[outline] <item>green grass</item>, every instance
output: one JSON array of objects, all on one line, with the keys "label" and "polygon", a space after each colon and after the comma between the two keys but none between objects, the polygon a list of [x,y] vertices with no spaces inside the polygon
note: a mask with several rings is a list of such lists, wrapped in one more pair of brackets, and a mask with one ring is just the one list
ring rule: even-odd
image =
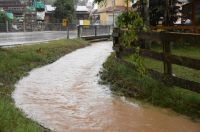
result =
[{"label": "green grass", "polygon": [[[172,47],[172,54],[182,56],[188,57],[200,60],[200,47],[198,46],[191,46],[188,44],[181,44],[175,45],[175,43]],[[177,65],[173,64],[175,65],[172,65],[174,75],[182,78],[185,79],[197,82],[200,82],[200,70],[196,70],[189,68]],[[163,73],[163,62],[154,60],[153,59],[145,58],[143,60],[146,68],[154,69],[155,70]],[[152,44],[152,50],[160,52],[162,51],[162,49],[161,45],[157,44]],[[132,57],[127,57],[126,60],[132,61],[131,58]]]},{"label": "green grass", "polygon": [[10,98],[11,97],[5,97],[5,96],[0,98],[0,115],[1,113],[0,120],[0,130],[3,132],[11,132],[9,131],[21,132],[25,131],[27,132],[31,131],[35,132],[39,132],[45,130],[45,129],[40,126],[36,123],[32,121],[31,121],[23,116],[22,112],[16,108],[13,102]]},{"label": "green grass", "polygon": [[[200,119],[200,94],[186,90],[176,87],[168,86],[158,81],[153,79],[147,75],[141,75],[137,70],[137,69],[130,68],[122,64],[115,60],[115,57],[113,53],[104,64],[103,67],[104,67],[101,73],[101,77],[103,81],[103,83],[110,84],[111,84],[111,89],[114,93],[128,97],[133,97],[137,99],[139,99],[157,106],[168,108],[170,108],[179,113],[187,115],[194,119]],[[156,65],[152,66],[153,65],[149,64],[150,65],[153,67],[158,65]]]},{"label": "green grass", "polygon": [[62,56],[76,49],[87,46],[88,42],[78,39],[70,40],[62,39],[64,40],[59,40],[33,45],[24,46],[20,46],[12,48],[1,48],[0,51],[0,131],[6,132],[6,131],[10,132],[11,131],[28,132],[43,131],[44,129],[43,127],[25,117],[22,112],[15,107],[14,102],[11,97],[11,95],[14,89],[14,85],[18,80],[24,76],[26,76],[31,69],[45,65],[51,63],[55,61]]},{"label": "green grass", "polygon": [[[200,47],[196,45],[194,46],[189,45],[191,44],[183,43],[179,43],[177,44],[172,44],[172,54],[176,55],[189,57],[191,58],[200,59]],[[151,49],[155,51],[162,52],[162,45],[157,43],[152,43],[151,48]]]},{"label": "green grass", "polygon": [[[200,70],[196,70],[189,68],[177,65],[172,64],[174,65],[172,65],[173,70],[173,74],[178,77],[189,80],[193,81],[198,82],[200,83]],[[143,62],[145,67],[162,73],[164,72],[163,63],[163,62],[147,58],[143,58]],[[124,59],[130,62],[133,62],[132,57],[130,56],[128,57],[127,57]]]}]

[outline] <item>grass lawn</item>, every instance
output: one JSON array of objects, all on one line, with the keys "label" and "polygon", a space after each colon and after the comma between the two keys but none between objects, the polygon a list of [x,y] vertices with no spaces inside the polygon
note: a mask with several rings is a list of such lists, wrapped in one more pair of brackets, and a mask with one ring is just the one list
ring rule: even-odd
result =
[{"label": "grass lawn", "polygon": [[[174,45],[172,47],[172,54],[176,55],[189,57],[192,58],[199,59],[200,61],[200,48],[199,46],[195,46],[185,45],[186,44],[181,45],[179,44],[178,46]],[[198,82],[200,83],[200,70],[196,70],[189,68],[173,64],[172,66],[174,75],[182,78],[185,79]],[[154,60],[152,60],[154,59],[144,58],[143,62],[145,66],[145,67],[150,68],[163,73],[163,62]],[[162,49],[161,45],[155,45],[157,44],[153,45],[152,46],[152,50],[160,52],[162,51]],[[128,60],[133,61],[129,59],[132,57],[128,57]]]},{"label": "grass lawn", "polygon": [[[104,64],[103,69],[101,73],[101,77],[104,83],[111,84],[111,90],[115,93],[119,95],[127,96],[128,97],[132,97],[143,100],[143,101],[148,102],[154,105],[172,109],[177,112],[183,114],[190,116],[193,119],[200,119],[200,94],[187,90],[178,87],[168,86],[158,81],[153,79],[147,75],[139,73],[138,69],[134,69],[126,66],[122,64],[115,60],[115,56],[113,53]],[[200,82],[200,71],[187,68],[175,65],[173,65],[173,70],[175,75],[180,77],[198,82]],[[195,47],[185,46],[181,48],[175,46],[172,53],[175,54],[185,56],[193,57],[200,60],[200,47]],[[163,64],[164,63],[150,59],[144,58],[143,57],[142,62],[146,68],[151,68],[161,72],[163,72]],[[133,55],[125,58],[125,60],[135,63]],[[161,51],[161,47],[157,46],[152,46],[152,50]]]},{"label": "grass lawn", "polygon": [[28,72],[34,68],[42,66],[51,63],[55,61],[66,54],[71,52],[79,48],[85,47],[85,46],[89,45],[88,42],[79,39],[75,39],[71,40],[64,39],[62,40],[57,40],[33,45],[13,47],[14,48],[0,48],[0,132],[9,132],[13,131],[18,132],[30,132],[49,131],[44,128],[35,122],[27,119],[21,111],[15,107],[13,99],[12,100],[11,95],[14,89],[14,85],[19,79],[28,74]]},{"label": "grass lawn", "polygon": [[[172,44],[172,54],[177,55],[189,57],[193,58],[200,59],[200,46],[192,46],[186,43],[184,44],[185,43],[182,43],[178,44]],[[155,51],[162,52],[162,48],[161,44],[154,43],[151,45],[151,49]]]}]

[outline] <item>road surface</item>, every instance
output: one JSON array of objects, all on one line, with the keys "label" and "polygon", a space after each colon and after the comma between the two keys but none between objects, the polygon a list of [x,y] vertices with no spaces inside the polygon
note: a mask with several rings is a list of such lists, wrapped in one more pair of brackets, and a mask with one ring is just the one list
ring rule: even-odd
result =
[{"label": "road surface", "polygon": [[132,103],[123,98],[114,97],[111,93],[108,86],[98,84],[99,77],[97,75],[102,66],[103,63],[112,51],[112,42],[100,42],[85,48],[77,50],[63,57],[57,61],[51,64],[34,70],[26,77],[19,81],[13,94],[13,97],[17,106],[25,112],[28,116],[51,130],[58,132],[132,132],[200,132],[200,123],[195,123],[184,117],[175,115],[164,109],[160,109],[148,106],[142,106],[136,103]]},{"label": "road surface", "polygon": [[[8,33],[0,33],[0,46],[12,46],[20,44],[29,44],[39,42],[41,42],[53,40],[64,38],[67,38],[67,32],[65,31],[43,31],[41,32],[24,32]],[[75,38],[77,35],[76,31],[70,31],[70,38]]]}]

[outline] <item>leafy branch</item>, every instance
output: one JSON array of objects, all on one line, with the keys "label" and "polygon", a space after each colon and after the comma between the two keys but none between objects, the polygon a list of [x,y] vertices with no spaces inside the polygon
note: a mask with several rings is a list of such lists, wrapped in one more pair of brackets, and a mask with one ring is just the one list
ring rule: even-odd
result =
[{"label": "leafy branch", "polygon": [[137,34],[138,32],[147,31],[148,29],[146,25],[145,25],[143,20],[137,12],[131,11],[127,11],[129,12],[124,12],[118,16],[117,21],[116,23],[117,27],[122,28],[126,28],[127,30],[128,31],[124,32],[122,39],[124,46],[128,47],[131,46],[131,43],[138,40],[138,36]]}]

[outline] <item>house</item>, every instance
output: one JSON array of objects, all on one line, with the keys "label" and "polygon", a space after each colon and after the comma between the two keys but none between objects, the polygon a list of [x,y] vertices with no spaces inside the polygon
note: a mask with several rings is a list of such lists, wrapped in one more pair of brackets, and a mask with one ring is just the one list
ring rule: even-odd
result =
[{"label": "house", "polygon": [[[114,25],[115,22],[118,15],[122,12],[127,10],[127,2],[126,4],[125,0],[108,0],[104,3],[106,4],[100,5],[99,6],[97,13],[99,14],[100,18],[100,20],[101,24],[106,25]],[[132,5],[132,3],[130,2],[128,2],[128,9],[130,9]],[[96,13],[95,15],[97,15]]]},{"label": "house", "polygon": [[78,22],[80,22],[80,20],[89,20],[89,15],[90,13],[88,8],[86,7],[88,6],[82,6],[78,5],[76,8],[76,13],[75,11],[76,17]]},{"label": "house", "polygon": [[47,23],[52,22],[54,17],[53,16],[54,10],[55,12],[56,7],[54,7],[51,5],[45,5],[45,23]]},{"label": "house", "polygon": [[[18,28],[19,26],[22,30],[23,25],[24,13],[26,9],[27,4],[29,4],[27,0],[27,2],[21,2],[21,0],[0,0],[0,7],[2,10],[3,11],[7,12],[5,13],[8,19],[6,20],[10,20],[9,22],[7,31],[11,31],[12,29],[13,26],[16,29],[20,29]],[[6,27],[5,25],[6,21],[5,20],[1,20],[1,22],[4,26],[2,27]],[[1,28],[0,31],[6,31],[5,29]]]},{"label": "house", "polygon": [[100,14],[98,13],[98,9],[92,9],[90,13],[91,21],[91,23],[95,25],[99,25],[100,23]]},{"label": "house", "polygon": [[13,16],[22,16],[25,10],[27,5],[26,4],[28,3],[23,3],[19,0],[0,0],[0,8],[4,8],[2,9],[7,12],[11,12],[15,15]]},{"label": "house", "polygon": [[188,3],[184,5],[183,4],[182,10],[183,18],[186,20],[190,20],[193,25],[200,25],[200,1],[198,0],[193,0],[193,2]]},{"label": "house", "polygon": [[37,16],[37,21],[44,21],[45,17],[45,5],[44,1],[40,0],[33,0],[33,6],[35,7]]}]

